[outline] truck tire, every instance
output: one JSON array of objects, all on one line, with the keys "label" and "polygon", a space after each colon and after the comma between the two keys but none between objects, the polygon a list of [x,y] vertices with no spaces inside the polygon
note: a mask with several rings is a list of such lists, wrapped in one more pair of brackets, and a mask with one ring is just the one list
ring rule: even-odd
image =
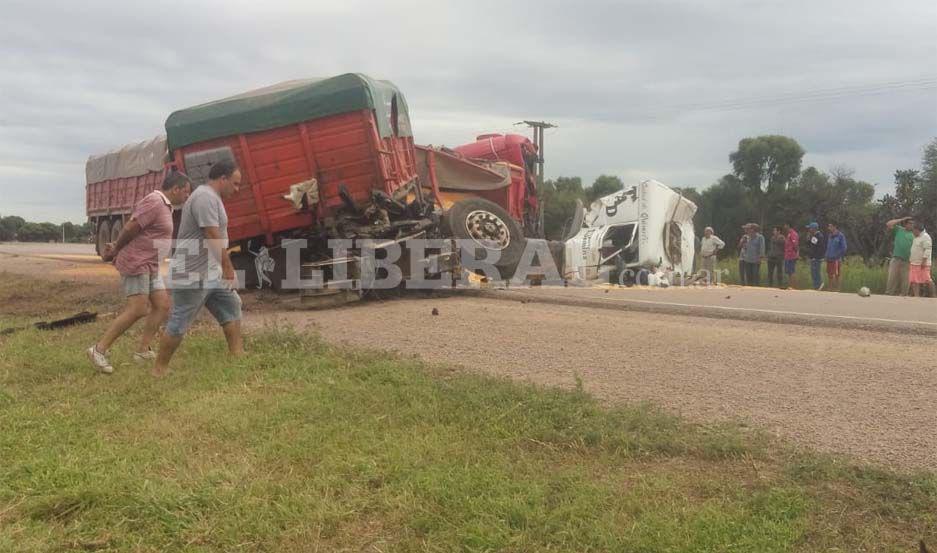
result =
[{"label": "truck tire", "polygon": [[112,223],[110,237],[110,242],[116,242],[119,235],[122,229],[122,219],[117,219]]},{"label": "truck tire", "polygon": [[[495,264],[503,278],[509,278],[513,275],[526,247],[526,240],[519,224],[500,206],[490,201],[479,198],[467,198],[454,203],[441,219],[441,232],[445,236],[463,240],[472,240],[480,249],[500,251],[500,258]],[[486,254],[475,254],[480,258]]]},{"label": "truck tire", "polygon": [[105,246],[110,240],[110,226],[108,221],[104,219],[99,219],[97,226],[96,244],[96,248],[98,252],[98,255],[103,255]]}]

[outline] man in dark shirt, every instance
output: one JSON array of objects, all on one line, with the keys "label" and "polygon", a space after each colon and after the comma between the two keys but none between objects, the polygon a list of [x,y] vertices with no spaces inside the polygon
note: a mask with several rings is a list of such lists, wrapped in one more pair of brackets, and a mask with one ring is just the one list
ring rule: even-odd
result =
[{"label": "man in dark shirt", "polygon": [[813,286],[814,290],[822,290],[824,284],[822,278],[821,271],[822,263],[825,257],[826,251],[826,243],[825,238],[819,230],[819,225],[815,222],[811,222],[807,227],[807,255],[809,259]]},{"label": "man in dark shirt", "polygon": [[782,272],[786,239],[781,226],[775,226],[769,243],[767,259],[768,263],[768,272],[769,286],[775,286],[775,279],[779,288],[784,286]]}]

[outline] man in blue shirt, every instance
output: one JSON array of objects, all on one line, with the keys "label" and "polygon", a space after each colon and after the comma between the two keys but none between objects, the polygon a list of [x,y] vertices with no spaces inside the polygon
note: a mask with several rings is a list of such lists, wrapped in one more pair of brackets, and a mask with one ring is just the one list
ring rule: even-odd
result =
[{"label": "man in blue shirt", "polygon": [[840,232],[837,225],[833,223],[828,223],[828,237],[825,255],[827,266],[827,272],[830,283],[830,289],[837,292],[840,291],[842,260],[845,256],[847,248],[845,236]]},{"label": "man in blue shirt", "polygon": [[765,240],[763,236],[760,232],[760,226],[754,223],[749,223],[747,231],[748,241],[742,256],[745,263],[745,285],[750,286],[759,286],[760,282],[760,269],[762,260],[765,259]]}]

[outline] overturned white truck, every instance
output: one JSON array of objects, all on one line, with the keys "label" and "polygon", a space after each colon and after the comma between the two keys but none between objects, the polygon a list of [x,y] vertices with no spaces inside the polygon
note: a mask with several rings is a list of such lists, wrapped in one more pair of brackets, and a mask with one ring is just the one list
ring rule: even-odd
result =
[{"label": "overturned white truck", "polygon": [[695,238],[693,218],[698,206],[669,187],[655,180],[645,180],[636,185],[596,200],[586,209],[579,204],[566,237],[562,274],[564,279],[571,282],[605,281],[622,284],[656,284],[665,285],[681,278],[689,279],[694,272]]}]

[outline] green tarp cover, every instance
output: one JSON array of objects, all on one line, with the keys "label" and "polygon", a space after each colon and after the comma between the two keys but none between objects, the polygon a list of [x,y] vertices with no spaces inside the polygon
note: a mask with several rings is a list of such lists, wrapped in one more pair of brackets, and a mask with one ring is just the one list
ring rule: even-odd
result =
[{"label": "green tarp cover", "polygon": [[295,80],[286,82],[174,112],[168,118],[165,124],[170,151],[195,143],[222,137],[272,129],[332,115],[365,109],[374,109],[380,135],[385,138],[394,134],[392,103],[397,103],[397,127],[399,136],[412,136],[406,101],[397,87],[388,81],[376,80],[361,74],[350,73],[330,78]]}]

